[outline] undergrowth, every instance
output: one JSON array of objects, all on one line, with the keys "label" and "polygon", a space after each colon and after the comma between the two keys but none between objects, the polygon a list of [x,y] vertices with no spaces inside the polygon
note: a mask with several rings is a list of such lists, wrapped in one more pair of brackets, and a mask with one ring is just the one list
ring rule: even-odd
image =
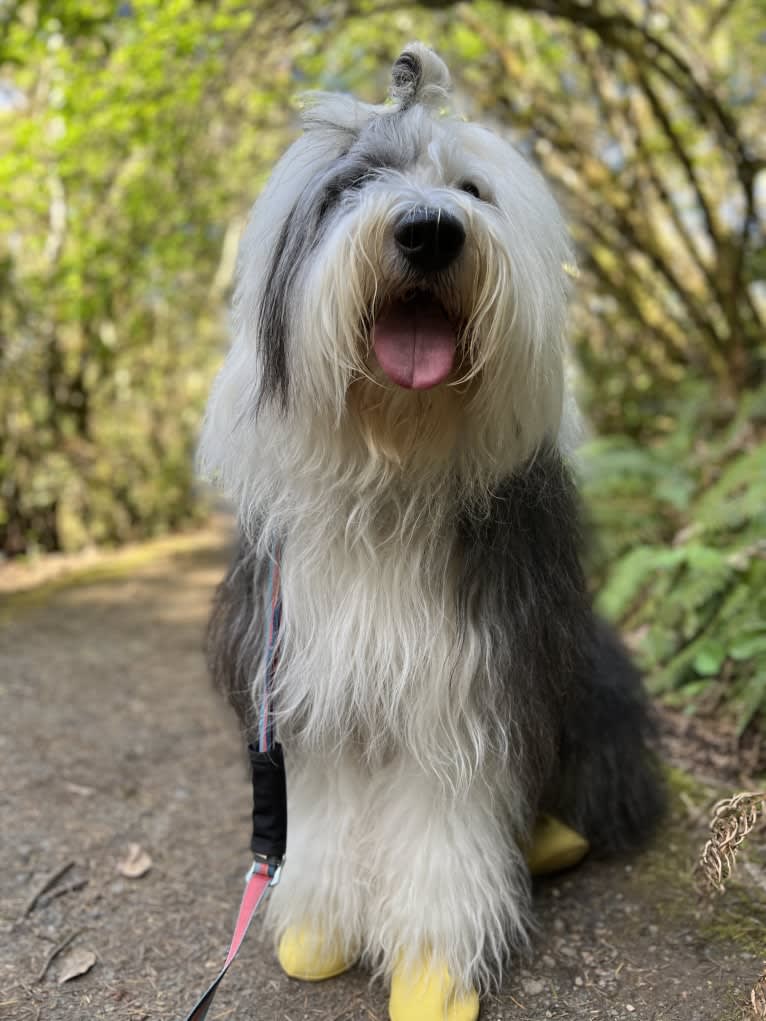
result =
[{"label": "undergrowth", "polygon": [[645,442],[622,436],[591,441],[582,452],[582,470],[585,493],[599,539],[593,566],[599,609],[618,623],[647,671],[650,690],[693,710],[703,700],[735,717],[739,735],[750,725],[766,723],[766,387],[746,395],[735,409],[719,405],[705,390],[679,396],[678,408],[658,420],[668,432]]}]

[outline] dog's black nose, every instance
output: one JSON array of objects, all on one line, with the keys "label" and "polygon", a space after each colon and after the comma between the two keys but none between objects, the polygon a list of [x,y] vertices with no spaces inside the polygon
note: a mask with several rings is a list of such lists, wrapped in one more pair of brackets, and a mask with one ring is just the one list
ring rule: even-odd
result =
[{"label": "dog's black nose", "polygon": [[398,247],[413,268],[426,272],[432,272],[444,269],[456,259],[462,249],[465,239],[465,230],[457,218],[444,210],[428,207],[419,207],[407,213],[396,226],[394,236]]}]

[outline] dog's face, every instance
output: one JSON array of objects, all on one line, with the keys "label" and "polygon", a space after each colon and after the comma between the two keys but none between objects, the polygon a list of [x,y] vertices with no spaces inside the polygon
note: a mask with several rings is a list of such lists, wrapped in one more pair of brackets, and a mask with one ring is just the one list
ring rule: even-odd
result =
[{"label": "dog's face", "polygon": [[[255,414],[288,417],[294,429],[310,431],[327,426],[355,435],[372,459],[401,466],[468,460],[492,474],[528,455],[545,439],[555,440],[561,419],[568,240],[557,206],[539,175],[516,150],[484,128],[441,114],[449,81],[445,66],[431,51],[414,44],[394,64],[393,106],[371,107],[342,96],[322,96],[308,109],[304,133],[278,164],[251,218],[242,247],[235,307],[236,333],[234,359],[240,363],[241,404],[250,403]],[[244,373],[245,351],[256,356]]]}]

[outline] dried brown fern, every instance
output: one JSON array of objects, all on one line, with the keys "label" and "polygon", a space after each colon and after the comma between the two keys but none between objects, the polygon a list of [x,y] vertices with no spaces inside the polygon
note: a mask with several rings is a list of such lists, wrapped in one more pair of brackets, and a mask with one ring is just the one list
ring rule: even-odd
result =
[{"label": "dried brown fern", "polygon": [[752,990],[750,999],[754,1015],[758,1018],[766,1018],[766,969]]},{"label": "dried brown fern", "polygon": [[705,845],[699,860],[699,869],[709,884],[718,891],[723,891],[725,882],[729,879],[735,866],[737,851],[745,838],[755,826],[760,816],[766,809],[766,792],[743,792],[718,802],[715,806],[710,826],[711,836]]},{"label": "dried brown fern", "polygon": [[[718,802],[714,807],[710,826],[711,836],[705,845],[698,863],[698,870],[710,886],[721,893],[725,890],[724,885],[731,875],[736,864],[736,855],[741,844],[757,823],[760,816],[766,814],[766,792],[743,792]],[[757,1018],[766,1019],[766,969],[751,991],[750,1000],[753,1015]]]}]

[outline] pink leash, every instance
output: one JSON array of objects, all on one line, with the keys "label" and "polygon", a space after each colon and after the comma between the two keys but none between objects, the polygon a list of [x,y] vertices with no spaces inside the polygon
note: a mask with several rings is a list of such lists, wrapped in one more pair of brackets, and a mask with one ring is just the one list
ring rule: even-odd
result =
[{"label": "pink leash", "polygon": [[265,863],[254,862],[246,878],[246,885],[242,898],[233,934],[226,959],[220,972],[188,1015],[185,1021],[204,1021],[220,984],[239,950],[255,913],[271,887],[275,886],[279,880],[280,865],[270,875],[271,867]]},{"label": "pink leash", "polygon": [[251,846],[255,859],[246,877],[246,883],[228,952],[222,969],[187,1016],[184,1021],[204,1021],[220,984],[239,950],[254,916],[270,889],[278,884],[285,852],[287,819],[284,761],[281,747],[275,740],[271,702],[273,678],[276,665],[281,606],[279,566],[279,552],[277,548],[272,559],[269,580],[269,596],[270,612],[266,634],[264,661],[264,685],[259,717],[258,743],[249,746],[253,789],[253,826]]}]

